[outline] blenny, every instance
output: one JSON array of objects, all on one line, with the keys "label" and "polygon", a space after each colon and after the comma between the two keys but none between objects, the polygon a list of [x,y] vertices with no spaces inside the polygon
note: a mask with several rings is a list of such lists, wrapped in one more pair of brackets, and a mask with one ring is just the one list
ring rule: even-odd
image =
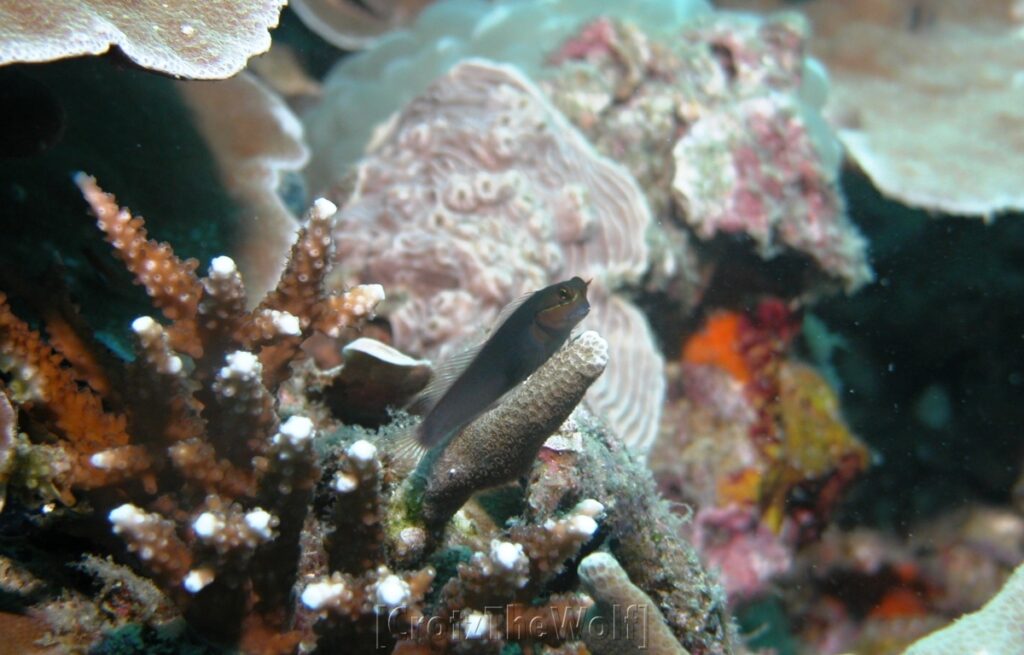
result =
[{"label": "blenny", "polygon": [[498,402],[500,398],[533,373],[565,343],[575,326],[588,314],[590,306],[586,296],[589,282],[574,277],[523,296],[503,309],[490,336],[479,346],[454,357],[443,365],[433,380],[411,405],[416,409],[428,408],[425,417],[413,435],[419,450],[426,450],[444,442]]}]

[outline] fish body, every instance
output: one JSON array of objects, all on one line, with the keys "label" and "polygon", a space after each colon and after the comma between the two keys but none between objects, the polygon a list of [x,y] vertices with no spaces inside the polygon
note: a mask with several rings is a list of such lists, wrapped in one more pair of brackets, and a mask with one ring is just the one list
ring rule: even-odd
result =
[{"label": "fish body", "polygon": [[416,441],[424,448],[431,448],[456,433],[496,403],[502,396],[528,377],[565,343],[574,328],[590,311],[586,295],[587,283],[577,276],[569,280],[557,283],[528,295],[520,303],[502,312],[507,316],[472,356],[465,368],[451,374],[453,378],[449,387],[444,379],[439,380],[438,400],[434,403],[417,430]]}]

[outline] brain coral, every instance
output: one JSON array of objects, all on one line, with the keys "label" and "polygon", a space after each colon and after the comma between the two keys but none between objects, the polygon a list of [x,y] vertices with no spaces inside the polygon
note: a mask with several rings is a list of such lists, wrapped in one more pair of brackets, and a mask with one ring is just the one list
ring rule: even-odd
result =
[{"label": "brain coral", "polygon": [[613,294],[618,284],[636,280],[646,268],[648,253],[644,235],[651,218],[639,187],[625,170],[600,156],[522,74],[510,67],[473,60],[461,63],[412,102],[376,137],[374,149],[359,165],[354,190],[336,225],[338,271],[344,286],[371,280],[385,284],[396,303],[384,311],[391,323],[396,346],[423,355],[437,355],[467,341],[492,322],[501,308],[520,294],[574,275],[592,279],[590,325],[610,337],[612,349],[608,370],[591,392],[590,403],[607,414],[620,436],[643,450],[654,436],[663,395],[662,363],[644,318],[634,306]]}]

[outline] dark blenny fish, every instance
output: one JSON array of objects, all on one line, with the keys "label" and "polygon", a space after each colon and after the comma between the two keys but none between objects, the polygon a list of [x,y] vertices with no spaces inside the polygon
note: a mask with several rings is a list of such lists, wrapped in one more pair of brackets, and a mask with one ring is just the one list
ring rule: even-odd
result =
[{"label": "dark blenny fish", "polygon": [[[427,414],[416,432],[416,440],[421,448],[431,448],[456,433],[488,409],[504,395],[535,371],[566,342],[574,327],[588,314],[590,306],[586,296],[588,282],[575,277],[537,291],[512,304],[502,312],[504,319],[478,350],[471,350],[456,359],[423,394],[422,404],[427,404],[432,396],[441,395]],[[460,372],[460,365],[468,359],[468,365]]]}]

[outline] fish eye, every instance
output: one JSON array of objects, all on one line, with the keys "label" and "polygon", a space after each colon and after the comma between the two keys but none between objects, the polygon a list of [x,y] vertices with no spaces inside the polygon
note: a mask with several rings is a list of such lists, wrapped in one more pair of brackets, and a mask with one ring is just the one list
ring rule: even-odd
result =
[{"label": "fish eye", "polygon": [[559,287],[558,292],[560,299],[565,300],[569,300],[571,296],[570,292],[569,292],[568,288],[564,287]]}]

